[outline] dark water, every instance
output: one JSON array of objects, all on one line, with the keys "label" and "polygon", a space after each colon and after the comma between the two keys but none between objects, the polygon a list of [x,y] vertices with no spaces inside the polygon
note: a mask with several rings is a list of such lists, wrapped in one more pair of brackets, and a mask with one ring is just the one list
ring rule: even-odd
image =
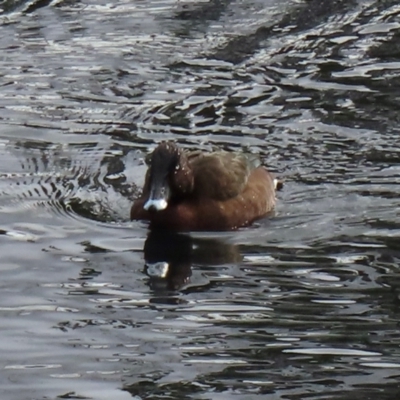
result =
[{"label": "dark water", "polygon": [[[0,391],[2,399],[301,399],[397,399],[400,393],[400,334],[399,330],[400,186],[400,7],[397,1],[270,0],[152,1],[35,1],[0,1],[0,271]],[[187,148],[222,148],[254,152],[286,181],[275,216],[233,233],[166,236],[149,235],[145,223],[129,222],[129,206],[139,192],[144,174],[143,156],[161,139],[174,139]],[[165,260],[171,265],[165,278],[161,278]]]}]

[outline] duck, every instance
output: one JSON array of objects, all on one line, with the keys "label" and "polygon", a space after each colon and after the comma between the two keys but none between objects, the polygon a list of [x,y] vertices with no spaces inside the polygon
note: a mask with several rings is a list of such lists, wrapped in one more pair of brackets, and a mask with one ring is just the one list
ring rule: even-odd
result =
[{"label": "duck", "polygon": [[223,151],[205,152],[197,150],[191,151],[180,147],[173,141],[163,141],[146,157],[147,169],[142,194],[132,205],[130,213],[131,220],[148,220],[150,229],[164,229],[172,231],[227,231],[250,225],[255,221],[265,216],[274,209],[276,202],[276,191],[282,188],[282,182],[276,179],[270,172],[251,157],[243,153]]}]

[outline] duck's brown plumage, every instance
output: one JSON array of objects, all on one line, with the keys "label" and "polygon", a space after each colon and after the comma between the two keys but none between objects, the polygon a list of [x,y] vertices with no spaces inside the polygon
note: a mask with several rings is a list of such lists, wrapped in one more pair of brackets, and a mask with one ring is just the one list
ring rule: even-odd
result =
[{"label": "duck's brown plumage", "polygon": [[172,142],[161,142],[148,159],[149,166],[142,195],[133,205],[131,209],[131,220],[150,220],[150,228],[161,228],[179,231],[201,231],[230,230],[250,224],[255,220],[265,215],[272,210],[275,204],[275,183],[271,174],[263,166],[255,167],[249,158],[242,154],[222,151],[210,153],[205,153],[198,151],[189,152],[180,148]]}]

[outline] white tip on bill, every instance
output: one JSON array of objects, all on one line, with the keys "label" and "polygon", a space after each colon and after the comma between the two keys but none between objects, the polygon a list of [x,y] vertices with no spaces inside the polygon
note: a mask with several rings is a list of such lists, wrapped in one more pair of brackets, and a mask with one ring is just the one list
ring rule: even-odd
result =
[{"label": "white tip on bill", "polygon": [[143,207],[145,210],[154,209],[157,211],[160,211],[166,209],[168,205],[168,202],[164,199],[159,199],[155,200],[151,199],[145,203]]}]

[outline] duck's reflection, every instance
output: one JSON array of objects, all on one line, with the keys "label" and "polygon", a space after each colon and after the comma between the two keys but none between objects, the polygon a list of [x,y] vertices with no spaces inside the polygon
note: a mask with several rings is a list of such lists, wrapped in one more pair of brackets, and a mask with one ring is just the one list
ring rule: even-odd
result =
[{"label": "duck's reflection", "polygon": [[145,271],[150,278],[149,283],[153,290],[178,290],[189,283],[192,275],[192,265],[217,265],[238,262],[242,258],[236,245],[225,243],[222,239],[210,238],[194,238],[186,234],[182,234],[163,231],[151,231],[144,245]]}]

